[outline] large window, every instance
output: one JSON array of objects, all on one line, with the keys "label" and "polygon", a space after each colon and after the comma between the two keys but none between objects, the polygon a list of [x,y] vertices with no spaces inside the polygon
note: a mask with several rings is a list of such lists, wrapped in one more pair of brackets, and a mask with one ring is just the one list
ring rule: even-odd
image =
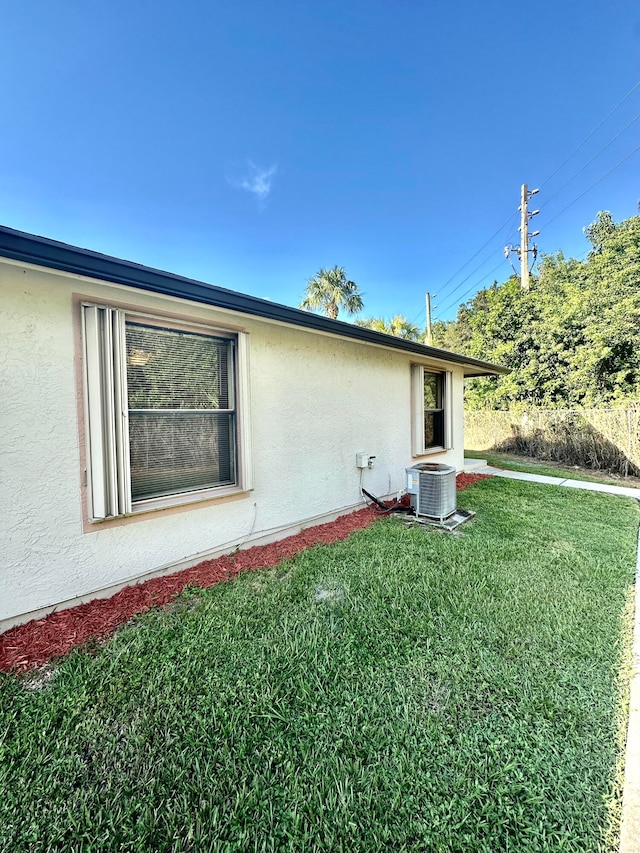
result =
[{"label": "large window", "polygon": [[127,313],[107,306],[83,305],[83,328],[88,450],[88,486],[92,519],[103,519],[247,486],[248,441],[241,442],[242,431],[246,434],[246,413],[237,402],[242,396],[240,376],[247,336],[200,329]]},{"label": "large window", "polygon": [[420,365],[413,365],[413,418],[414,424],[413,447],[414,456],[450,447],[450,425],[448,421],[450,386],[450,374],[443,371],[436,371]]}]

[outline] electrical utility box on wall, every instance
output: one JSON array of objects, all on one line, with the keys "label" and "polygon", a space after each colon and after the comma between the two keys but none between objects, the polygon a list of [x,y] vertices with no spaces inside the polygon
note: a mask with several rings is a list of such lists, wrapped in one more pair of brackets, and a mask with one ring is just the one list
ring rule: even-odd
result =
[{"label": "electrical utility box on wall", "polygon": [[421,463],[406,469],[407,477],[407,491],[410,497],[410,502],[416,515],[438,520],[442,522],[456,512],[456,468],[439,463]]}]

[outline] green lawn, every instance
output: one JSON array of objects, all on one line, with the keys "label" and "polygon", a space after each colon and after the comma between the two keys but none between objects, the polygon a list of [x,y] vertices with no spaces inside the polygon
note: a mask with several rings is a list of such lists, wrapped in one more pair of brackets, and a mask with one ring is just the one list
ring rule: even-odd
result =
[{"label": "green lawn", "polygon": [[589,469],[568,467],[548,461],[539,461],[530,457],[497,451],[488,450],[484,451],[465,450],[465,458],[486,460],[489,465],[509,470],[531,473],[568,479],[574,479],[616,485],[640,486],[640,483],[637,478],[615,478],[603,472],[594,471]]},{"label": "green lawn", "polygon": [[582,851],[615,850],[620,791],[621,736],[629,668],[633,578],[639,513],[636,501],[497,478],[483,481],[459,494],[459,504],[478,513],[456,536],[386,519],[340,543],[311,549],[276,569],[244,574],[234,581],[182,595],[172,607],[147,613],[122,629],[108,644],[72,653],[46,679],[2,677],[0,691],[0,851],[317,851]]}]

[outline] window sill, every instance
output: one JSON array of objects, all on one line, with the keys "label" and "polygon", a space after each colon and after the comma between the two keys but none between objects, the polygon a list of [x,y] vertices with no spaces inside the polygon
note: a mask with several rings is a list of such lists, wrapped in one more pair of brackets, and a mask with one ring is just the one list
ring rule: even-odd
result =
[{"label": "window sill", "polygon": [[174,496],[165,498],[140,502],[134,506],[132,512],[103,519],[97,519],[85,518],[82,532],[87,533],[137,522],[160,516],[176,514],[191,509],[199,509],[220,502],[229,502],[249,497],[253,490],[235,486],[224,489],[209,490],[205,493],[192,494],[179,500]]},{"label": "window sill", "polygon": [[438,454],[447,453],[451,448],[439,447],[433,447],[413,454],[413,458],[418,458],[424,456],[429,456]]},{"label": "window sill", "polygon": [[187,506],[205,501],[227,497],[248,491],[235,484],[216,488],[203,489],[198,491],[140,500],[133,502],[131,516],[171,507]]}]

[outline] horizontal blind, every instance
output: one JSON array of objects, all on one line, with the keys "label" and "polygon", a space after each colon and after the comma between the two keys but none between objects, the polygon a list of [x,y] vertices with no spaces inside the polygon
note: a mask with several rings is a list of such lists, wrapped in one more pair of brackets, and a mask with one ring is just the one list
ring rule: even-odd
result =
[{"label": "horizontal blind", "polygon": [[232,340],[193,332],[126,321],[126,348],[131,492],[133,501],[235,483],[235,415]]},{"label": "horizontal blind", "polygon": [[445,446],[445,424],[443,399],[444,395],[444,374],[430,372],[425,369],[423,373],[424,413],[424,448],[427,449]]}]

